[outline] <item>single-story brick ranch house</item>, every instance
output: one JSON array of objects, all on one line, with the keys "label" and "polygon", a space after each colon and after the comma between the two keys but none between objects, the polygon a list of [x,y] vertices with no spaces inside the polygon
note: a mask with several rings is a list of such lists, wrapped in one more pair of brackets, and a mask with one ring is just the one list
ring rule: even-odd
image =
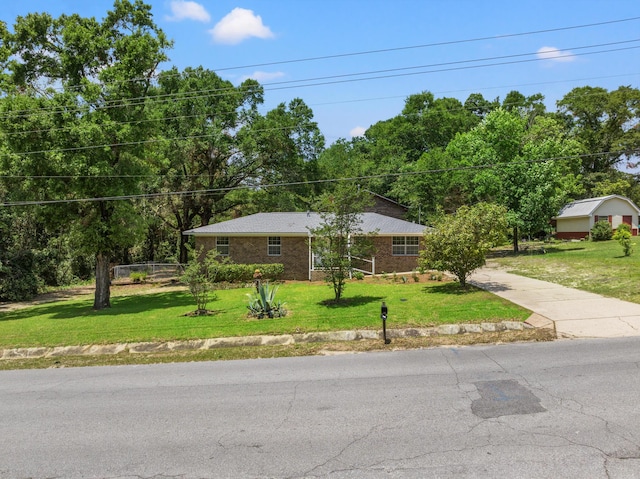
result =
[{"label": "single-story brick ranch house", "polygon": [[580,239],[588,237],[593,226],[599,221],[608,221],[614,231],[621,224],[629,224],[633,236],[638,235],[638,225],[640,210],[630,199],[617,195],[610,195],[575,201],[563,207],[559,213],[552,221],[555,225],[557,239]]},{"label": "single-story brick ranch house", "polygon": [[[196,248],[203,247],[204,253],[214,248],[220,256],[228,257],[236,263],[282,263],[284,267],[284,279],[303,280],[319,280],[323,275],[321,268],[317,266],[311,250],[312,235],[309,230],[319,227],[322,221],[320,214],[299,212],[276,212],[274,213],[259,213],[188,230],[182,234],[195,236]],[[373,212],[366,212],[361,215],[361,230],[365,233],[377,232],[373,239],[374,255],[367,264],[373,274],[411,271],[417,268],[420,240],[425,230],[425,226]]]}]

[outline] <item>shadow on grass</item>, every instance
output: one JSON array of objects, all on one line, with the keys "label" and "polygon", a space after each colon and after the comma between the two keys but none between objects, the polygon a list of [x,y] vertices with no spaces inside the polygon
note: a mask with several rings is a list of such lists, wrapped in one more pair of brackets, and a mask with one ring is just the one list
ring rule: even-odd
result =
[{"label": "shadow on grass", "polygon": [[422,288],[422,292],[426,293],[437,294],[460,295],[467,294],[479,291],[480,289],[468,283],[467,284],[466,288],[461,287],[458,282],[450,282],[431,286],[426,286]]},{"label": "shadow on grass", "polygon": [[587,249],[583,246],[579,246],[568,248],[562,248],[551,246],[540,246],[542,247],[524,248],[520,249],[516,254],[512,250],[508,251],[503,250],[491,252],[487,255],[487,258],[498,258],[539,256],[546,254],[553,254],[574,251],[579,251]]},{"label": "shadow on grass", "polygon": [[376,302],[381,302],[386,298],[379,296],[354,296],[356,297],[342,298],[338,303],[334,300],[325,300],[318,303],[319,305],[324,306],[331,308],[342,308],[355,307],[364,305]]},{"label": "shadow on grass", "polygon": [[79,317],[100,316],[116,316],[124,314],[135,314],[176,307],[195,306],[192,297],[186,292],[167,292],[163,293],[144,295],[138,295],[123,297],[116,297],[111,299],[111,307],[98,311],[93,310],[93,299],[81,301],[65,301],[40,305],[25,309],[15,311],[0,315],[0,321],[17,320],[27,319],[36,315],[48,315],[50,319],[70,319]]}]

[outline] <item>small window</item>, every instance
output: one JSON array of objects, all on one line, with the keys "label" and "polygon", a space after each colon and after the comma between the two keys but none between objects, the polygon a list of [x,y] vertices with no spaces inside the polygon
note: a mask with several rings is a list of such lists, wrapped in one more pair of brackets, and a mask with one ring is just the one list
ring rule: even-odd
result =
[{"label": "small window", "polygon": [[419,252],[419,237],[392,237],[392,254],[395,256],[417,256]]},{"label": "small window", "polygon": [[216,248],[218,255],[224,256],[228,256],[229,254],[229,238],[227,237],[216,237]]},{"label": "small window", "polygon": [[281,238],[279,237],[269,237],[268,240],[268,255],[271,256],[280,256],[281,254]]}]

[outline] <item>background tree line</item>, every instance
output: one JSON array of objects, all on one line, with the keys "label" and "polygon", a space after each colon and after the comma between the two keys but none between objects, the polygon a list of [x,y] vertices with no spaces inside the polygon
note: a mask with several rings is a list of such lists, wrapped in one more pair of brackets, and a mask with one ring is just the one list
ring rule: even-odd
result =
[{"label": "background tree line", "polygon": [[186,262],[188,252],[183,230],[258,211],[308,211],[322,194],[333,191],[334,183],[325,180],[352,178],[363,188],[409,205],[410,219],[426,224],[465,205],[487,202],[505,207],[515,249],[518,238],[546,231],[549,219],[566,200],[616,193],[640,203],[640,188],[637,176],[623,170],[637,162],[640,145],[640,90],[624,85],[612,91],[597,87],[576,87],[557,102],[557,111],[547,112],[542,94],[526,96],[516,91],[489,101],[476,92],[462,102],[454,98],[436,98],[428,90],[408,96],[399,115],[372,125],[362,137],[338,140],[328,147],[304,99],[296,98],[260,114],[265,92],[259,83],[250,79],[237,86],[202,67],[158,69],[168,61],[172,43],[154,23],[150,7],[139,0],[118,0],[102,20],[71,15],[54,18],[43,12],[18,18],[13,26],[0,25],[0,301],[26,298],[46,285],[60,285],[83,279],[96,278],[95,309],[109,307],[109,268],[111,264],[150,261]]}]

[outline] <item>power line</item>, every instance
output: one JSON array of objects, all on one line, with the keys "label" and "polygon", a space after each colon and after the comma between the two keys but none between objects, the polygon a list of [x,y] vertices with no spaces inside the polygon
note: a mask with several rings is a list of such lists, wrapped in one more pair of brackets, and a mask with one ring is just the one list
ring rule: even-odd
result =
[{"label": "power line", "polygon": [[[0,207],[35,206],[41,206],[61,204],[86,203],[106,201],[121,201],[126,200],[149,199],[164,197],[194,195],[198,194],[207,195],[226,192],[259,188],[263,189],[310,184],[324,184],[342,181],[358,181],[371,179],[443,173],[461,171],[468,171],[484,169],[490,169],[517,164],[528,164],[586,158],[606,154],[628,154],[626,150],[616,152],[604,152],[573,155],[527,160],[520,160],[507,163],[495,163],[424,170],[419,171],[387,173],[361,176],[307,181],[286,182],[258,185],[245,185],[233,187],[182,191],[138,194],[75,199],[22,201],[1,203]],[[632,154],[640,152],[640,150],[633,150]]]},{"label": "power line", "polygon": [[[535,58],[523,60],[471,65],[465,64],[524,57],[538,54],[538,52],[525,53],[463,60],[363,72],[352,73],[286,81],[266,83],[262,85],[264,92],[302,87],[317,86],[341,83],[398,77],[486,67],[549,60],[545,58]],[[154,100],[156,104],[173,101],[177,99],[187,100],[208,97],[213,98],[224,95],[232,91],[236,91],[236,87],[219,88],[172,93],[157,95],[149,95],[118,100],[107,101],[103,104],[94,107],[94,111],[115,108],[125,104],[129,106],[141,106],[150,100]],[[0,118],[30,116],[34,113],[42,112],[50,114],[79,112],[89,109],[90,105],[67,108],[63,107],[47,108],[14,111],[10,114],[0,115]],[[633,43],[638,43],[640,39],[635,38],[628,40],[563,48],[561,51],[570,51]],[[461,67],[441,68],[418,72],[373,76],[362,78],[352,78],[348,80],[337,80],[352,77],[385,73],[399,72],[424,68],[446,67],[454,65],[466,65]],[[638,47],[610,49],[592,52],[574,53],[559,55],[554,58],[563,58],[613,52],[633,49]],[[337,81],[318,81],[322,80],[335,80]]]},{"label": "power line", "polygon": [[[167,138],[158,138],[143,140],[124,142],[107,143],[103,144],[64,148],[40,150],[21,152],[13,152],[5,155],[25,156],[35,154],[58,153],[75,152],[116,147],[136,146],[181,140],[200,139],[210,137],[212,133],[204,133],[197,135],[182,136]],[[289,129],[289,127],[279,127],[275,128],[269,128],[252,130],[255,132],[263,132],[283,130]],[[447,111],[458,111],[465,108],[464,106],[456,110],[444,110]],[[528,61],[535,61],[533,60],[521,60],[514,63]],[[473,68],[485,65],[466,67],[464,68]],[[640,48],[639,46],[631,48]],[[510,64],[515,62],[506,62]],[[353,81],[351,80],[342,80],[345,81]]]},{"label": "power line", "polygon": [[[516,60],[512,61],[469,66],[446,68],[434,70],[397,74],[393,75],[384,75],[354,79],[347,79],[314,83],[310,83],[302,85],[298,85],[294,87],[288,86],[276,88],[270,88],[269,91],[296,88],[322,86],[360,81],[375,80],[402,77],[426,74],[473,69],[514,64],[527,63],[538,61],[544,61],[547,59],[533,58],[535,59]],[[610,49],[593,52],[561,55],[554,58],[565,58],[573,56],[582,56],[595,54],[608,53],[619,51],[631,50],[640,48],[640,46],[629,47],[614,49]]]},{"label": "power line", "polygon": [[[565,80],[520,84],[484,87],[475,89],[440,91],[431,93],[435,94],[452,93],[464,91],[470,92],[480,90],[507,88],[552,84],[569,83],[580,81],[586,81],[621,77],[635,75],[639,75],[640,72],[634,72],[623,74]],[[180,120],[192,118],[205,117],[205,114],[196,114],[192,115],[182,115],[167,117],[165,116],[140,120],[136,120],[117,122],[111,122],[109,126],[117,126],[146,123],[161,122],[165,122],[169,120]],[[71,125],[65,127],[47,128],[32,130],[28,130],[9,132],[4,132],[5,137],[11,137],[29,134],[37,134],[51,132],[67,131],[72,130],[75,126]],[[405,98],[413,94],[409,94],[384,97],[357,99],[318,103],[309,105],[310,107],[328,105],[381,100],[388,99]],[[438,110],[444,112],[456,112],[466,109],[462,106],[454,109]],[[288,127],[278,128],[260,129],[261,132],[268,131],[276,131]],[[216,115],[226,115],[235,113],[235,111],[218,112],[217,110]],[[595,93],[586,93],[580,96],[586,97]],[[502,107],[513,105],[508,103],[501,103]],[[182,139],[179,137],[166,139],[169,140],[176,140]]]},{"label": "power line", "polygon": [[[215,71],[227,71],[240,69],[296,63],[317,61],[329,59],[342,58],[400,51],[470,43],[491,40],[514,38],[525,36],[603,26],[640,20],[640,17],[630,17],[626,18],[591,23],[544,29],[498,35],[471,38],[404,46],[373,50],[354,52],[350,52],[312,57],[276,61],[244,65],[224,67],[216,69]],[[179,76],[183,73],[177,73],[174,75],[170,75],[165,72],[157,73],[148,77],[143,77],[99,83],[103,86],[141,81],[147,81],[151,78],[157,78],[163,74],[167,76]],[[71,89],[76,89],[80,90],[83,86],[79,86]]]},{"label": "power line", "polygon": [[468,39],[446,41],[390,48],[338,54],[279,61],[261,63],[238,66],[225,67],[216,69],[216,71],[225,71],[276,65],[314,61],[338,58],[341,58],[399,51],[432,47],[453,45],[483,41],[518,37],[523,36],[585,28],[619,23],[640,20],[640,17],[631,17],[629,18],[563,27],[510,34],[480,37]]}]

